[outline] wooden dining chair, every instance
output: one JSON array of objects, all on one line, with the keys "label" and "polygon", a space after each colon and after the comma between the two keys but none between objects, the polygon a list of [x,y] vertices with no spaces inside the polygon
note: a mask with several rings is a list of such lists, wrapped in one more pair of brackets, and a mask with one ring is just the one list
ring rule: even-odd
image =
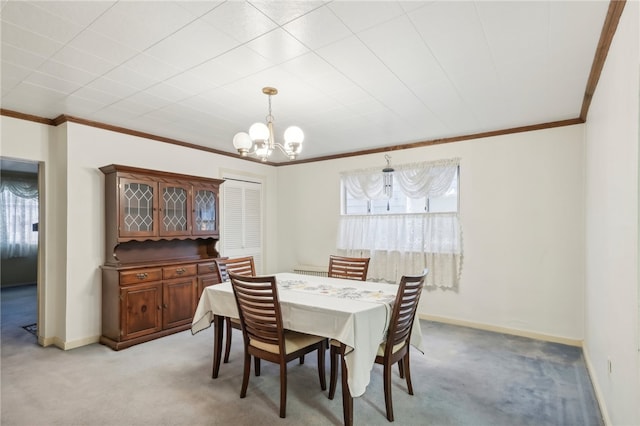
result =
[{"label": "wooden dining chair", "polygon": [[[385,341],[380,344],[374,363],[383,365],[384,399],[385,397],[386,415],[388,420],[393,423],[394,419],[391,392],[391,373],[393,365],[398,363],[400,376],[406,380],[409,395],[413,395],[413,389],[411,379],[409,354],[411,333],[414,322],[418,304],[421,295],[428,269],[425,269],[421,275],[408,275],[401,278],[397,294],[393,305],[390,323]],[[343,356],[341,346],[332,345],[330,352],[330,377],[329,400],[334,398],[337,381],[337,373],[339,358]]]},{"label": "wooden dining chair", "polygon": [[287,379],[287,363],[309,352],[318,351],[318,372],[322,391],[326,389],[325,364],[326,337],[316,336],[284,329],[275,277],[271,276],[251,277],[229,273],[242,327],[244,346],[244,366],[243,379],[240,397],[245,398],[250,374],[251,357],[279,364],[280,368],[280,417],[285,419],[286,413]]},{"label": "wooden dining chair", "polygon": [[[253,256],[245,256],[247,257],[229,258],[221,258],[215,259],[216,263],[220,282],[224,282],[229,281],[229,272],[241,275],[250,276],[255,276],[256,274]],[[231,347],[231,337],[232,329],[241,329],[241,327],[239,319],[231,318],[225,318],[226,337],[224,363],[228,363]]]},{"label": "wooden dining chair", "polygon": [[346,257],[334,255],[330,255],[328,275],[330,277],[366,281],[370,258],[364,258]]}]

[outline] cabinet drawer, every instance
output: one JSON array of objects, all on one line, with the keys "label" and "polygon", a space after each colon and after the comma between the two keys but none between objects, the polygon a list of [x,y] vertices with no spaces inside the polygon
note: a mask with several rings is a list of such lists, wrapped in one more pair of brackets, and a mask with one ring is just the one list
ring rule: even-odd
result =
[{"label": "cabinet drawer", "polygon": [[192,264],[193,265],[183,265],[168,267],[163,267],[163,279],[168,279],[192,276],[196,275],[197,270],[196,265]]},{"label": "cabinet drawer", "polygon": [[209,263],[204,263],[198,264],[198,275],[215,274],[219,273],[218,272],[217,267],[215,262],[207,262]]},{"label": "cabinet drawer", "polygon": [[120,285],[127,285],[132,284],[149,282],[156,281],[160,281],[162,278],[162,269],[158,268],[152,269],[142,269],[127,271],[121,271],[119,275],[120,275]]}]

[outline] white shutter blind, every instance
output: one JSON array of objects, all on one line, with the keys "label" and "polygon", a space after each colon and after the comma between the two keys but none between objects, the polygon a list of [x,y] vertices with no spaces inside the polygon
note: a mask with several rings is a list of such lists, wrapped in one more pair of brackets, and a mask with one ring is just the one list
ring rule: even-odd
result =
[{"label": "white shutter blind", "polygon": [[230,257],[253,256],[257,274],[262,272],[262,200],[260,183],[241,181],[227,178],[222,186],[223,190],[223,205],[221,255]]},{"label": "white shutter blind", "polygon": [[244,218],[245,220],[245,237],[244,241],[246,249],[247,248],[253,249],[261,247],[261,193],[260,188],[257,189],[245,188],[244,192],[245,212]]},{"label": "white shutter blind", "polygon": [[224,188],[223,211],[224,213],[223,242],[225,250],[234,250],[241,249],[243,245],[242,234],[243,219],[241,214],[242,210],[242,188],[229,185],[234,181],[227,181],[221,186]]}]

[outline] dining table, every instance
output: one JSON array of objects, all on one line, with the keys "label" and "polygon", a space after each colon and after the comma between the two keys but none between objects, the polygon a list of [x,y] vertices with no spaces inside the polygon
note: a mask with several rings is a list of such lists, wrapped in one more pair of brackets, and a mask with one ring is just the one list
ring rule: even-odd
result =
[{"label": "dining table", "polygon": [[[341,364],[343,406],[345,426],[353,424],[353,398],[363,395],[369,382],[379,345],[385,338],[391,316],[392,307],[398,288],[396,284],[344,279],[284,272],[275,274],[284,329],[322,336],[340,342],[343,355]],[[191,329],[194,334],[207,328],[214,323],[213,378],[218,377],[222,352],[223,322],[224,317],[238,318],[238,311],[230,280],[204,288],[194,315]],[[410,340],[412,345],[422,351],[422,337],[419,322],[415,321]]]}]

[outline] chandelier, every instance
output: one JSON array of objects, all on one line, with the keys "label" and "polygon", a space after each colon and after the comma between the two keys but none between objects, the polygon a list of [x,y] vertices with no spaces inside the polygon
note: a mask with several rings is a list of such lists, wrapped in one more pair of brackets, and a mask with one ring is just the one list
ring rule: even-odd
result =
[{"label": "chandelier", "polygon": [[272,87],[263,87],[262,92],[268,96],[268,103],[269,109],[266,118],[266,124],[261,122],[256,122],[249,128],[249,132],[240,132],[235,135],[233,139],[233,144],[241,156],[256,155],[262,162],[266,162],[276,147],[291,160],[295,159],[301,150],[304,134],[302,130],[296,126],[292,126],[287,128],[284,133],[284,144],[276,143],[273,128],[273,119],[271,105],[271,97],[278,93],[277,89]]}]

